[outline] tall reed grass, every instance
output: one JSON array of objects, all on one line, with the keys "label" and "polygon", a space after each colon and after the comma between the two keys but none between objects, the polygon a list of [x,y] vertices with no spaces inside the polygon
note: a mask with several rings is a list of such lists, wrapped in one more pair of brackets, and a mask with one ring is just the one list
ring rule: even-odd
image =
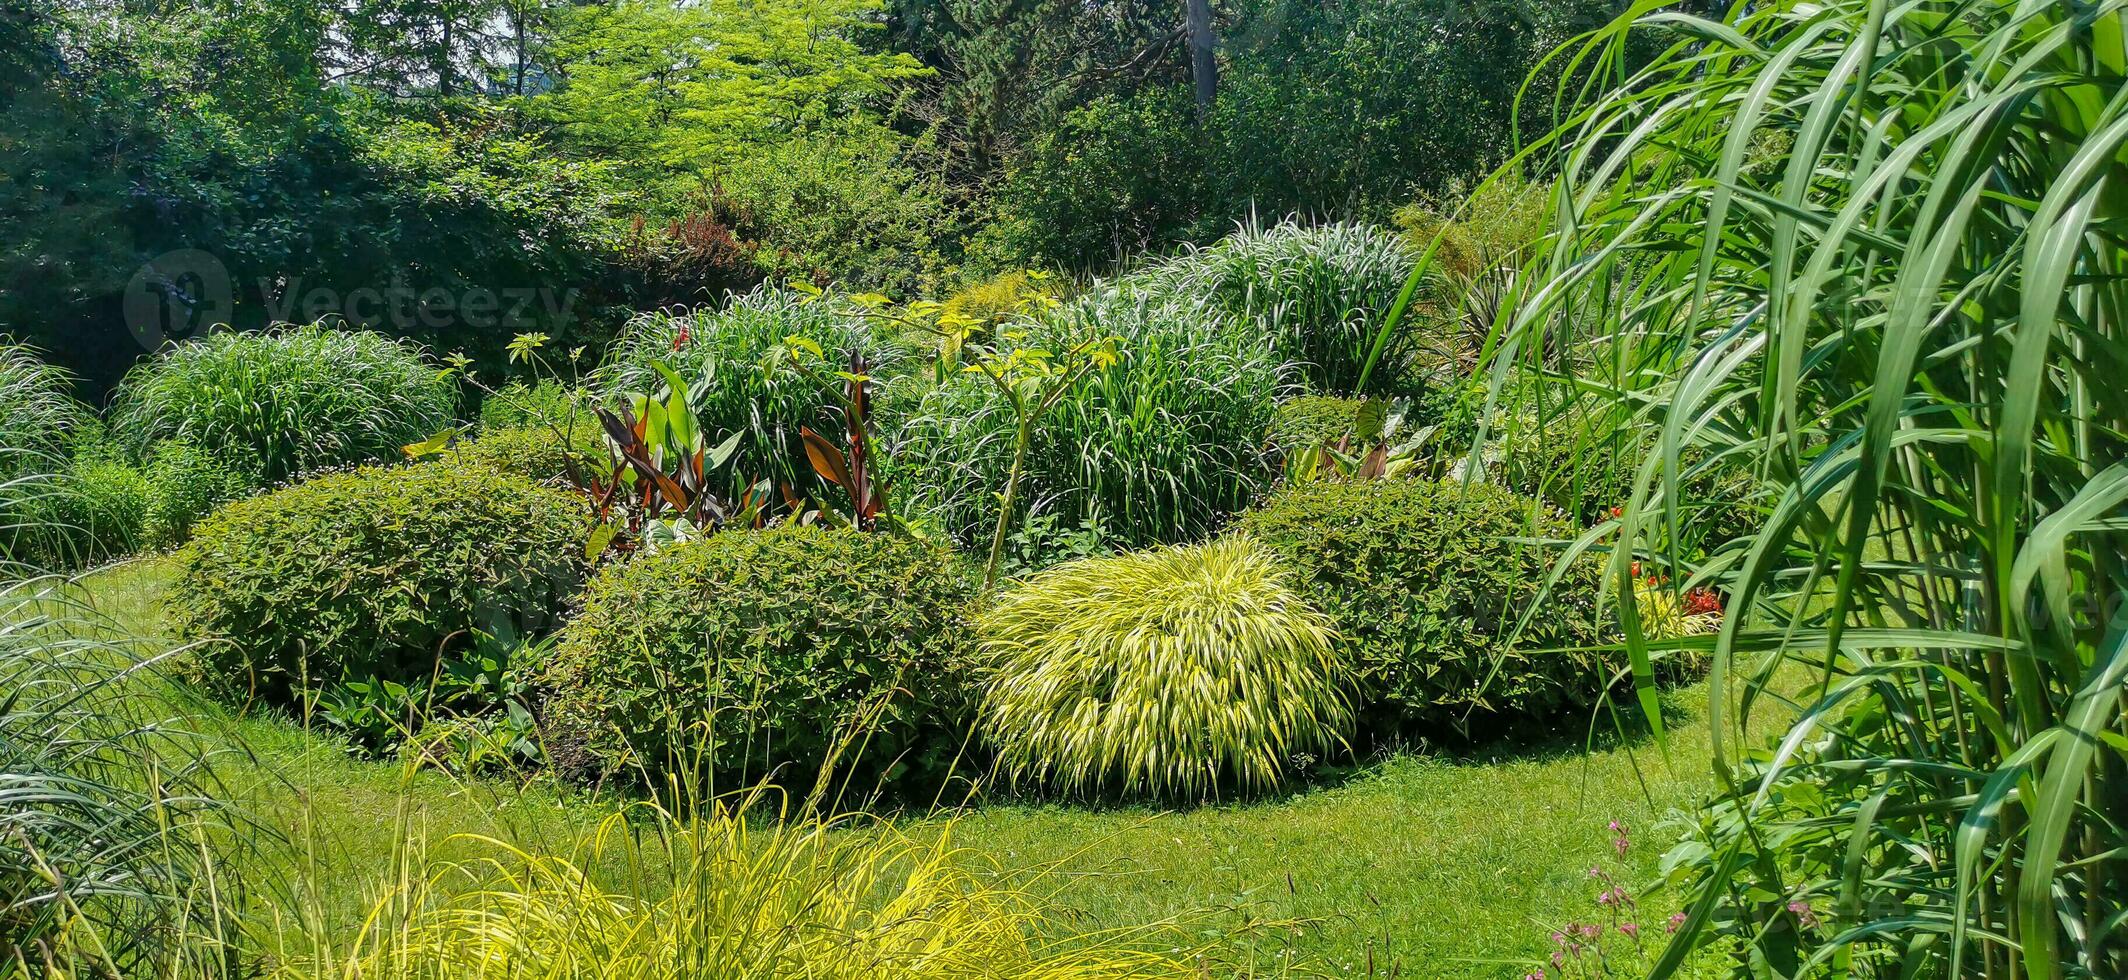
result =
[{"label": "tall reed grass", "polygon": [[61,582],[41,580],[0,584],[0,977],[212,977],[235,970],[240,958],[237,912],[244,902],[243,876],[228,861],[246,849],[248,827],[220,798],[213,743],[192,734],[160,673],[165,656],[142,659]]},{"label": "tall reed grass", "polygon": [[[1557,150],[1563,170],[1551,238],[1516,283],[1512,314],[1486,342],[1496,396],[1627,415],[1644,449],[1628,502],[1579,544],[1609,550],[1615,591],[1628,596],[1630,562],[1656,563],[1681,587],[1710,585],[1728,598],[1720,632],[1667,643],[1712,654],[1717,799],[1673,858],[1695,899],[1656,975],[1670,976],[1696,942],[1717,931],[1743,944],[1740,975],[2128,977],[2128,722],[2121,705],[2128,674],[2128,388],[2121,385],[2128,303],[2128,3],[1844,0],[1737,5],[1719,22],[1672,12],[1649,0],[1558,56],[1589,87],[1564,94],[1571,116],[1539,151]],[[1694,459],[1704,466],[1743,465],[1774,503],[1763,526],[1724,547],[1688,547]],[[1629,601],[1618,604],[1642,698],[1656,718],[1647,633]],[[1740,740],[1753,715],[1792,714],[1786,737],[1765,749]],[[1632,60],[1644,36],[1671,44],[1649,62]]]}]

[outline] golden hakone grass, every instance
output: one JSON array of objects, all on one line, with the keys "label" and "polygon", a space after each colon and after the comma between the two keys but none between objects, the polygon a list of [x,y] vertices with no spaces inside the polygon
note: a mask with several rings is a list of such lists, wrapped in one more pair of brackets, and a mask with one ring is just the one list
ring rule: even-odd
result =
[{"label": "golden hakone grass", "polygon": [[1284,570],[1249,539],[1233,537],[1209,543],[1075,562],[1036,577],[1007,595],[980,622],[988,681],[982,727],[998,752],[1000,771],[1008,781],[1087,793],[1105,789],[1185,800],[1217,795],[1223,788],[1258,791],[1278,786],[1296,755],[1333,752],[1351,726],[1350,670],[1335,650],[1336,628],[1291,588]]}]

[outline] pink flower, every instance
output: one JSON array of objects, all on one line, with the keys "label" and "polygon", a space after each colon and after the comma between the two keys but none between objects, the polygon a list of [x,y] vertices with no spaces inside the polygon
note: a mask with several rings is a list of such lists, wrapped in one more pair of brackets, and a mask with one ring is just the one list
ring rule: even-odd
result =
[{"label": "pink flower", "polygon": [[1677,932],[1687,920],[1687,914],[1681,910],[1669,917],[1667,931],[1671,933]]},{"label": "pink flower", "polygon": [[1629,894],[1623,887],[1614,887],[1607,890],[1597,897],[1598,905],[1608,906],[1622,906],[1632,904]]},{"label": "pink flower", "polygon": [[1593,880],[1600,880],[1605,877],[1604,873],[1600,867],[1592,866],[1588,872],[1588,877]]},{"label": "pink flower", "polygon": [[1617,926],[1617,930],[1622,934],[1637,940],[1640,929],[1637,923],[1630,922],[1626,922]]},{"label": "pink flower", "polygon": [[1546,980],[1546,975],[1540,968],[1540,970],[1526,974],[1523,980]]},{"label": "pink flower", "polygon": [[1804,928],[1816,928],[1821,922],[1807,903],[1799,900],[1789,903],[1788,910],[1796,916],[1800,926]]},{"label": "pink flower", "polygon": [[1572,925],[1570,929],[1585,940],[1594,940],[1600,938],[1603,931],[1599,924],[1590,923]]},{"label": "pink flower", "polygon": [[1619,836],[1613,840],[1614,847],[1618,855],[1622,858],[1627,854],[1629,847],[1629,840],[1624,836]]}]

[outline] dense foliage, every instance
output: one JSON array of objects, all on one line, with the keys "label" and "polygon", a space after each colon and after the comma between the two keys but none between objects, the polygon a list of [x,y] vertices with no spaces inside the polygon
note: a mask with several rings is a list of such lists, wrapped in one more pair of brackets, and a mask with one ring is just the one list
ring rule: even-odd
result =
[{"label": "dense foliage", "polygon": [[[1613,577],[1623,582],[1631,556],[1653,556],[1728,596],[1722,632],[1695,642],[1713,661],[1716,795],[1671,863],[1695,900],[1655,974],[1671,975],[1695,945],[1717,933],[1740,945],[1737,973],[2109,977],[2128,971],[2120,930],[2128,895],[2121,813],[2128,633],[2117,613],[2127,583],[2118,513],[2128,494],[2128,399],[2118,383],[2128,247],[2122,239],[2123,5],[1854,2],[1736,6],[1725,21],[1627,19],[1591,38],[1585,54],[1610,58],[1646,27],[1685,35],[1631,85],[1593,96],[1559,138],[1572,141],[1553,243],[1525,273],[1546,288],[1512,313],[1496,377],[1540,360],[1573,365],[1573,376],[1528,394],[1577,401],[1587,414],[1632,413],[1646,461],[1614,530]],[[1686,462],[1736,455],[1770,484],[1772,511],[1745,549],[1700,565],[1676,530],[1702,502]],[[1748,736],[1770,700],[1786,733],[1777,752],[1753,750]],[[1626,623],[1645,700],[1655,701],[1638,624]]]},{"label": "dense foliage", "polygon": [[965,618],[975,583],[957,557],[930,544],[895,535],[785,525],[761,532],[730,531],[665,546],[605,569],[586,588],[580,613],[564,628],[543,681],[552,690],[544,710],[554,761],[568,771],[680,778],[695,792],[737,788],[770,777],[802,789],[823,773],[862,792],[906,779],[925,783],[947,774],[958,755],[972,706],[968,668],[972,642]]},{"label": "dense foliage", "polygon": [[1269,445],[1284,452],[1337,444],[1354,435],[1364,401],[1336,396],[1304,395],[1281,402],[1275,409],[1266,441]]},{"label": "dense foliage", "polygon": [[1277,787],[1296,764],[1337,751],[1353,717],[1347,694],[1351,670],[1333,648],[1337,635],[1329,620],[1293,591],[1283,565],[1245,538],[1074,562],[1036,576],[1007,594],[979,619],[984,677],[983,730],[1008,781],[1080,792],[1118,791],[1186,802]]},{"label": "dense foliage", "polygon": [[430,674],[441,656],[475,643],[474,632],[530,636],[552,627],[561,603],[580,582],[590,521],[579,497],[487,468],[445,461],[331,474],[225,507],[195,527],[193,541],[177,553],[169,606],[176,625],[185,636],[212,641],[198,649],[200,680],[224,696],[289,706],[303,689],[372,676],[399,681]]},{"label": "dense foliage", "polygon": [[1371,357],[1376,363],[1369,389],[1380,392],[1401,375],[1411,332],[1393,332],[1384,351],[1374,351],[1374,342],[1413,267],[1415,258],[1396,234],[1361,224],[1338,224],[1310,227],[1288,222],[1265,230],[1243,229],[1204,249],[1191,251],[1135,276],[1152,288],[1171,295],[1198,297],[1251,336],[1268,341],[1279,358],[1297,367],[1311,391],[1326,394],[1355,393]]},{"label": "dense foliage", "polygon": [[1296,588],[1335,620],[1372,705],[1365,722],[1379,735],[1489,730],[1506,723],[1555,719],[1562,711],[1592,704],[1609,687],[1612,669],[1598,656],[1573,651],[1605,641],[1597,611],[1598,565],[1585,559],[1555,570],[1559,555],[1531,539],[1566,535],[1571,528],[1544,514],[1537,503],[1492,485],[1381,479],[1369,482],[1317,481],[1284,489],[1241,521],[1241,528],[1294,565]]},{"label": "dense foliage", "polygon": [[486,466],[538,482],[561,485],[610,472],[611,458],[601,426],[587,411],[573,420],[483,430],[477,437],[458,441],[444,456],[469,464]]},{"label": "dense foliage", "polygon": [[[211,763],[213,742],[168,723],[164,690],[170,682],[157,662],[138,662],[76,594],[7,581],[0,590],[0,732],[0,837],[0,961],[17,973],[57,951],[63,962],[76,957],[84,972],[111,975],[218,975],[238,958],[214,937],[230,935],[243,898],[243,870],[230,864],[243,848],[239,832],[248,829],[223,802]],[[223,901],[198,901],[202,894],[219,894]]]},{"label": "dense foliage", "polygon": [[660,312],[639,317],[626,328],[593,383],[611,399],[657,394],[667,386],[659,368],[671,368],[688,386],[688,401],[713,446],[742,433],[740,445],[721,475],[731,496],[765,478],[802,496],[816,493],[820,485],[807,463],[800,427],[831,431],[836,424],[826,410],[835,403],[836,372],[846,369],[849,350],[878,351],[868,336],[863,308],[844,298],[765,287],[718,306],[691,312]]},{"label": "dense foliage", "polygon": [[[1092,372],[1039,423],[1021,495],[1063,528],[1097,528],[1111,539],[1131,544],[1197,539],[1244,506],[1270,481],[1260,449],[1273,406],[1286,389],[1284,364],[1216,311],[1151,291],[1110,286],[1094,291],[1009,332],[999,346],[1057,353],[1096,338],[1116,338],[1117,361]],[[977,375],[963,374],[928,392],[891,440],[896,486],[906,512],[966,542],[978,541],[998,516],[998,499],[1012,462],[1016,417],[994,385]]]},{"label": "dense foliage", "polygon": [[113,431],[139,448],[166,439],[183,439],[222,458],[250,465],[265,481],[279,481],[306,470],[399,458],[401,446],[421,440],[451,423],[456,405],[456,387],[412,345],[367,332],[346,332],[317,325],[259,333],[225,332],[175,346],[131,371],[117,393],[111,410]]}]

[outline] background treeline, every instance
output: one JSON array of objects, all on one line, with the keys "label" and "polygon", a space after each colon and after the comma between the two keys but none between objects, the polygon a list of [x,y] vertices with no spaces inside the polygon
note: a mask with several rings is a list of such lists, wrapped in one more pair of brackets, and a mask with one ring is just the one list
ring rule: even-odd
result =
[{"label": "background treeline", "polygon": [[[1010,267],[1099,271],[1134,252],[1214,239],[1253,215],[1384,220],[1398,205],[1451,188],[1505,156],[1519,126],[1548,128],[1550,100],[1531,98],[1517,120],[1513,97],[1545,51],[1616,13],[1616,1],[1272,0],[732,0],[4,0],[0,15],[0,331],[43,348],[96,395],[143,352],[123,313],[129,290],[166,305],[180,325],[225,318],[242,328],[333,313],[493,364],[513,333],[537,329],[570,343],[600,342],[633,310],[712,299],[767,278],[797,278],[906,296],[945,290]],[[196,270],[182,262],[143,265],[179,249],[200,249],[229,270],[233,308],[203,303]]]}]

